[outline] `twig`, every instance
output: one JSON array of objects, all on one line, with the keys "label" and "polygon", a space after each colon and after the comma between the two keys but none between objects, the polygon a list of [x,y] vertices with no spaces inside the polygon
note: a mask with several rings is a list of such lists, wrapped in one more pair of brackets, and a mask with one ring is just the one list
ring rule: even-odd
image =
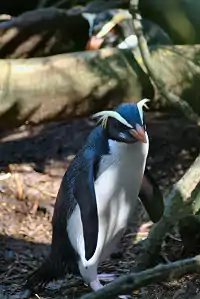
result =
[{"label": "twig", "polygon": [[200,271],[200,255],[196,256],[196,257],[174,262],[166,265],[160,265],[151,269],[146,270],[139,273],[132,274],[126,275],[120,278],[109,284],[97,292],[95,292],[82,296],[81,299],[103,299],[112,298],[120,294],[124,294],[148,285],[152,283],[158,283],[163,281],[170,280],[178,278],[183,275],[190,273],[194,273]]},{"label": "twig", "polygon": [[190,120],[194,122],[199,126],[200,126],[200,117],[193,110],[188,103],[178,96],[171,92],[166,89],[165,84],[162,80],[156,73],[151,61],[151,57],[149,51],[146,40],[143,34],[141,22],[141,17],[138,10],[138,4],[139,0],[130,0],[130,11],[133,17],[133,24],[135,32],[135,33],[138,39],[138,44],[141,55],[146,68],[151,78],[156,86],[157,86],[158,90],[163,97],[176,107]]}]

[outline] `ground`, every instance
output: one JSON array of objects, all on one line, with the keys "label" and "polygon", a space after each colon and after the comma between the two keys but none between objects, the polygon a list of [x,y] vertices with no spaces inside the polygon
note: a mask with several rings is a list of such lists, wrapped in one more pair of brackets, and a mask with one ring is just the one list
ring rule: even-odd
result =
[{"label": "ground", "polygon": [[[62,176],[76,153],[94,125],[84,118],[71,122],[61,122],[44,125],[33,128],[24,126],[14,131],[1,135],[0,152],[0,162],[2,173],[1,177],[0,222],[0,298],[17,298],[17,293],[28,274],[39,265],[48,252],[51,239],[51,215],[54,200],[58,190]],[[148,161],[148,166],[164,192],[171,187],[184,173],[199,153],[200,137],[197,128],[189,123],[182,117],[168,113],[153,113],[147,113],[147,121],[150,140],[150,151]],[[195,294],[200,297],[198,293],[200,281],[196,275],[188,275],[177,281],[149,286],[138,293],[133,294],[133,298],[163,299],[176,298],[192,298]],[[136,217],[128,229],[121,245],[124,253],[121,259],[114,258],[107,261],[100,267],[100,272],[114,272],[119,276],[130,271],[137,257],[136,227],[148,218],[139,205],[140,217]],[[51,283],[45,291],[39,294],[40,298],[76,298],[90,290],[77,278],[66,275],[66,279]],[[171,241],[166,247],[167,256],[171,261],[180,258],[181,242]]]}]

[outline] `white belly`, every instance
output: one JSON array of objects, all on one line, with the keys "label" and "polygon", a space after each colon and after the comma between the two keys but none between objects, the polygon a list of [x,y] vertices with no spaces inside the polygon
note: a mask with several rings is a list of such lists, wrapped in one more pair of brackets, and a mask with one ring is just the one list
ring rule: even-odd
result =
[{"label": "white belly", "polygon": [[95,182],[95,191],[96,195],[99,220],[99,231],[96,251],[91,259],[87,262],[84,257],[85,253],[84,246],[83,231],[79,207],[77,206],[68,224],[68,231],[71,242],[79,254],[84,266],[95,264],[105,259],[114,251],[115,247],[120,240],[125,229],[130,215],[133,211],[136,205],[143,175],[148,151],[148,143],[144,144],[140,142],[131,145],[109,141],[111,155],[105,156],[102,159],[100,165],[98,178]]}]

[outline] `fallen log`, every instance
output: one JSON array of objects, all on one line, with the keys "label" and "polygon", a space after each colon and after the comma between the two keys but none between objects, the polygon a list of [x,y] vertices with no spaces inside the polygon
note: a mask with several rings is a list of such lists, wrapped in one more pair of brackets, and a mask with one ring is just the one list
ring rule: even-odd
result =
[{"label": "fallen log", "polygon": [[[0,129],[4,129],[14,127],[26,122],[32,124],[36,124],[49,121],[53,121],[78,117],[88,116],[97,111],[107,108],[112,108],[125,101],[137,101],[143,97],[147,97],[153,99],[152,104],[152,108],[169,107],[169,103],[160,97],[156,90],[154,95],[154,89],[147,75],[140,55],[135,51],[135,59],[131,52],[114,49],[104,49],[97,51],[92,51],[58,55],[44,58],[37,58],[17,60],[0,60],[0,91],[1,89],[0,98],[1,103],[0,110]],[[187,101],[196,112],[200,114],[199,95],[200,68],[198,65],[198,56],[200,52],[200,46],[173,46],[151,47],[150,51],[152,55],[152,63],[163,80],[166,84],[166,88]]]},{"label": "fallen log", "polygon": [[112,49],[105,49],[100,51],[75,53],[73,54],[60,55],[44,58],[36,58],[24,60],[0,60],[0,75],[1,89],[0,99],[1,103],[0,110],[0,129],[4,129],[25,123],[36,124],[47,121],[86,116],[106,107],[112,107],[124,101],[136,101],[144,97],[153,97],[153,89],[148,77],[142,70],[130,52],[122,52]]}]

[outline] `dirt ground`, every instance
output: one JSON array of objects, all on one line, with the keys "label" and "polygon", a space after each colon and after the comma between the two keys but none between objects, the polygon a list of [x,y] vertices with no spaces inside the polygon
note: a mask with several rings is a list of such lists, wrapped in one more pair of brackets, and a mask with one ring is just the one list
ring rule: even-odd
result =
[{"label": "dirt ground", "polygon": [[[51,238],[51,216],[53,205],[60,183],[62,176],[76,153],[94,125],[85,119],[68,122],[63,122],[48,124],[31,128],[24,126],[14,131],[0,135],[0,164],[2,173],[0,179],[1,188],[0,199],[0,298],[17,298],[17,293],[28,274],[39,265],[48,252]],[[150,140],[150,149],[148,161],[148,166],[164,191],[175,183],[184,173],[198,155],[200,146],[200,136],[195,126],[190,124],[182,117],[173,114],[155,113],[147,113],[147,121]],[[164,283],[157,285],[151,285],[143,289],[138,293],[133,293],[133,298],[146,298],[150,299],[179,298],[200,298],[200,278],[196,275],[188,275],[179,280],[168,283]],[[143,210],[141,212],[142,218],[136,217],[131,227],[129,227],[121,245],[124,252],[123,257],[119,259],[110,259],[101,266],[100,272],[115,273],[120,276],[130,271],[137,257],[138,246],[136,242],[135,232],[136,228],[146,217]],[[67,275],[65,279],[49,284],[45,290],[39,294],[40,298],[77,298],[90,290],[77,278]],[[171,242],[167,249],[168,259],[173,260],[179,258],[181,250],[181,243],[177,241]]]}]

